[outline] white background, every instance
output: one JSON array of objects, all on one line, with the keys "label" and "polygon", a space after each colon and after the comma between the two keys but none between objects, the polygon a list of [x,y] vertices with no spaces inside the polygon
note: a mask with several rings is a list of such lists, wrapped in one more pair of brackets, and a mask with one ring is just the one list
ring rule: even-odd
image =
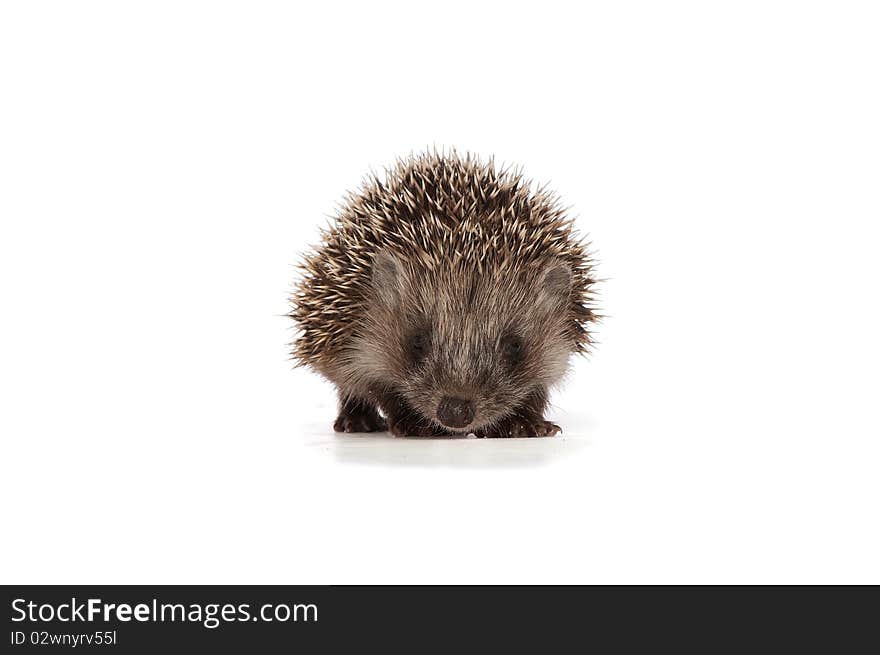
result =
[{"label": "white background", "polygon": [[[6,2],[0,10],[0,313],[0,439],[0,581],[7,583],[450,583],[577,582],[880,583],[878,376],[880,364],[877,261],[880,211],[880,23],[874,2],[510,3]],[[408,440],[334,435],[335,398],[330,386],[288,361],[289,321],[283,318],[297,260],[347,189],[401,155],[437,144],[523,165],[526,174],[557,189],[599,252],[605,320],[594,356],[578,362],[550,412],[565,435],[546,440]]]}]

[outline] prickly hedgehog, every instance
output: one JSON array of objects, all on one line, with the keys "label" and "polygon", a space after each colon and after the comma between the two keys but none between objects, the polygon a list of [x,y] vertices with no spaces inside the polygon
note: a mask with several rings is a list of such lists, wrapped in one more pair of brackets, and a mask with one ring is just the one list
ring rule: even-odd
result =
[{"label": "prickly hedgehog", "polygon": [[291,316],[299,327],[293,354],[298,363],[310,366],[337,386],[341,406],[333,428],[346,432],[390,431],[396,436],[428,436],[472,433],[479,437],[551,436],[561,429],[544,418],[549,388],[565,374],[571,353],[585,352],[592,341],[588,327],[594,319],[592,262],[586,244],[578,238],[556,197],[543,188],[536,189],[517,172],[499,169],[474,157],[433,152],[399,161],[383,180],[373,175],[357,193],[348,195],[332,227],[322,233],[323,242],[305,258]]}]

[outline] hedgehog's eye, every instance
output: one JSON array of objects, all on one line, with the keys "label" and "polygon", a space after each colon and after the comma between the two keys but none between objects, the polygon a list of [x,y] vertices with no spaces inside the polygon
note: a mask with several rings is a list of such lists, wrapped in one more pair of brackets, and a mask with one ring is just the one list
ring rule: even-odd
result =
[{"label": "hedgehog's eye", "polygon": [[407,346],[409,357],[412,363],[417,364],[421,363],[427,355],[430,344],[429,334],[423,330],[419,330],[410,335]]},{"label": "hedgehog's eye", "polygon": [[501,339],[501,350],[504,361],[510,366],[514,366],[518,364],[522,361],[524,353],[524,346],[522,340],[518,337],[514,335],[507,335]]}]

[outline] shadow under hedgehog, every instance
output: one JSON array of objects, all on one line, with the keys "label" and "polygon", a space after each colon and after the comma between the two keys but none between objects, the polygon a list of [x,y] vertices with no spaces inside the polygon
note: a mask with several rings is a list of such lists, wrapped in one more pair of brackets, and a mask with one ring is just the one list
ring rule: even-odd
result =
[{"label": "shadow under hedgehog", "polygon": [[499,169],[474,157],[433,152],[399,161],[383,180],[373,176],[357,193],[349,194],[333,225],[322,233],[322,243],[305,257],[291,315],[299,327],[293,353],[298,363],[310,366],[337,386],[341,406],[333,428],[345,432],[391,431],[395,436],[436,436],[472,433],[479,437],[554,436],[561,428],[544,418],[549,387],[563,378],[572,354],[586,352],[591,344],[589,325],[594,321],[592,257],[553,193],[535,188],[517,172]]}]

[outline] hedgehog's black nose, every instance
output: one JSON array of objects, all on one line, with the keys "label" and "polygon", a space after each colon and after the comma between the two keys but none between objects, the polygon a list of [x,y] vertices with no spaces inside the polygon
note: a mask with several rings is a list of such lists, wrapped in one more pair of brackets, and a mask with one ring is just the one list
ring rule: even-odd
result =
[{"label": "hedgehog's black nose", "polygon": [[473,420],[475,411],[474,405],[471,401],[459,398],[449,397],[444,397],[439,404],[437,411],[437,416],[441,423],[449,427],[456,428],[460,428],[466,426]]}]

